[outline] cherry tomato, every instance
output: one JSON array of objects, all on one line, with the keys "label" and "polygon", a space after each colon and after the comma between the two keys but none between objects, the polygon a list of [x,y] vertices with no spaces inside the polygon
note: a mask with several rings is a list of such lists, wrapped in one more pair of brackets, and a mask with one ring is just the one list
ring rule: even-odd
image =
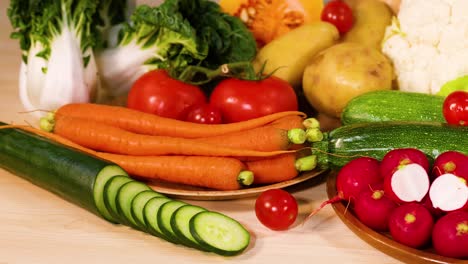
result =
[{"label": "cherry tomato", "polygon": [[289,228],[295,221],[297,217],[298,211],[298,205],[296,199],[289,193],[281,189],[270,189],[260,194],[256,200],[255,207],[256,216],[261,223],[267,227],[273,230],[285,230]]},{"label": "cherry tomato", "polygon": [[175,79],[171,78],[165,70],[154,70],[146,73],[136,80],[128,94],[127,107],[148,113],[175,119],[184,120],[190,107],[199,104],[203,104],[207,102],[207,97],[199,87],[185,83]]},{"label": "cherry tomato", "polygon": [[208,124],[218,124],[222,123],[222,117],[220,109],[217,108],[209,104],[200,104],[198,105],[192,106],[189,110],[186,119],[186,121],[197,123]]},{"label": "cherry tomato", "polygon": [[282,111],[298,110],[298,103],[296,93],[289,83],[275,76],[271,76],[265,79],[257,81],[229,78],[222,81],[215,87],[210,97],[210,104],[220,109],[225,123],[230,123],[242,121],[255,118]]},{"label": "cherry tomato", "polygon": [[353,17],[353,13],[350,7],[346,3],[341,0],[332,0],[326,4],[322,11],[321,16],[321,20],[335,25],[339,32],[343,34],[347,32],[352,28],[354,19]]},{"label": "cherry tomato", "polygon": [[458,125],[463,126],[468,126],[468,92],[464,91],[456,91],[449,94],[444,101],[443,106],[443,113],[444,117],[448,124]]}]

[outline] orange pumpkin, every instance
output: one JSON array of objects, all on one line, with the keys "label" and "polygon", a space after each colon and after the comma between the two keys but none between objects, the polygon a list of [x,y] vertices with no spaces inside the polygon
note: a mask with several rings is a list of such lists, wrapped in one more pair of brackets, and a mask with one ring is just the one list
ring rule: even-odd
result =
[{"label": "orange pumpkin", "polygon": [[245,23],[256,39],[259,46],[263,46],[272,40],[301,25],[308,22],[320,20],[320,16],[323,6],[323,0],[220,0],[219,4],[225,12],[238,17]]}]

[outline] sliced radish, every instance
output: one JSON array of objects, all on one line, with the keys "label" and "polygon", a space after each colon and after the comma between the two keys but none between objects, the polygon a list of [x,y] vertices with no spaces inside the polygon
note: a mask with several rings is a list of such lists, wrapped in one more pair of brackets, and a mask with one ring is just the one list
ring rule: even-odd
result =
[{"label": "sliced radish", "polygon": [[396,197],[403,202],[411,202],[415,201],[418,202],[422,201],[422,200],[429,190],[430,184],[429,177],[425,168],[418,164],[414,163],[403,166],[399,169],[395,171],[391,177],[390,181],[391,189]]},{"label": "sliced radish", "polygon": [[429,192],[429,196],[431,200],[434,207],[442,210],[448,212],[460,209],[467,205],[468,199],[468,187],[464,179],[453,174],[447,173],[436,178],[431,185]]}]

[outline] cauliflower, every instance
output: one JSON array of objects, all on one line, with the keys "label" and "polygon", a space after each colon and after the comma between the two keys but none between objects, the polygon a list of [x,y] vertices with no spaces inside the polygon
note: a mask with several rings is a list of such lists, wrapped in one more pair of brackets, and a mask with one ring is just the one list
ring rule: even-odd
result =
[{"label": "cauliflower", "polygon": [[405,91],[436,94],[445,83],[458,77],[468,74],[468,17],[466,13],[468,6],[468,0],[402,0],[398,16],[393,18],[391,25],[387,27],[381,51],[392,60],[397,78],[399,89]]}]

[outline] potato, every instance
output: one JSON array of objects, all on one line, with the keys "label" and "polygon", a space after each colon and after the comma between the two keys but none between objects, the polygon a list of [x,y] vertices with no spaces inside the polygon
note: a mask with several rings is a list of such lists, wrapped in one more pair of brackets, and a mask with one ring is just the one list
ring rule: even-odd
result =
[{"label": "potato", "polygon": [[370,46],[380,50],[382,41],[385,33],[386,27],[390,25],[393,13],[389,6],[384,2],[377,0],[344,0],[350,6],[353,11],[354,21],[353,27],[342,38],[342,42],[355,42]]},{"label": "potato", "polygon": [[305,96],[308,101],[317,111],[336,118],[340,118],[343,109],[351,98],[366,92],[376,90],[389,90],[392,86],[393,69],[389,60],[379,51],[373,48],[359,44],[350,42],[337,44],[319,53],[306,68],[303,77],[303,91]]},{"label": "potato", "polygon": [[274,71],[274,75],[288,82],[294,87],[298,87],[301,85],[303,72],[309,61],[319,52],[331,46],[337,42],[339,38],[339,33],[335,26],[325,22],[311,22],[311,23],[303,25],[275,39],[260,49],[253,63],[255,70],[259,71],[265,63],[264,73],[268,74]]}]

